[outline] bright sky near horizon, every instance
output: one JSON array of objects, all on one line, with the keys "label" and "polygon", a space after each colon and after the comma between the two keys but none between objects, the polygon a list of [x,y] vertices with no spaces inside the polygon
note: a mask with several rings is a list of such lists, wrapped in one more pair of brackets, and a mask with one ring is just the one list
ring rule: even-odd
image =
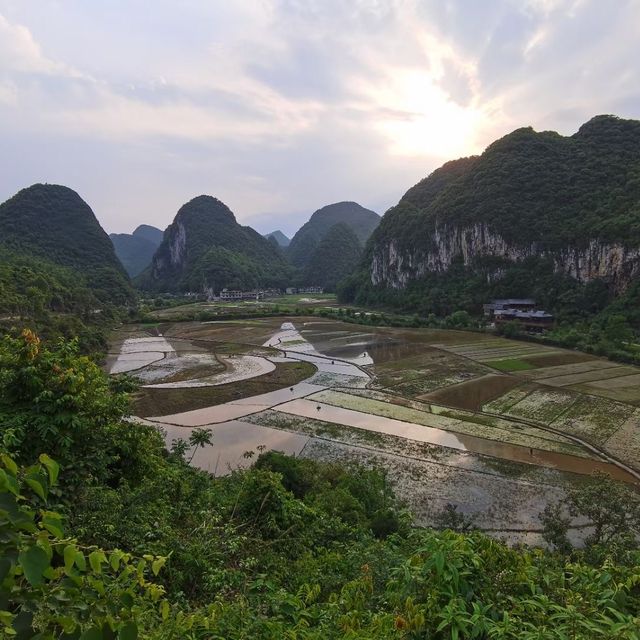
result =
[{"label": "bright sky near horizon", "polygon": [[0,0],[0,202],[34,182],[62,183],[81,193],[108,232],[129,232],[142,222],[165,228],[183,203],[202,192],[221,198],[242,222],[264,232],[280,228],[290,235],[319,207],[339,200],[354,200],[381,213],[397,202],[404,191],[447,160],[480,152],[493,140],[522,125],[570,134],[591,117],[602,112],[640,119],[640,0],[225,0]]}]

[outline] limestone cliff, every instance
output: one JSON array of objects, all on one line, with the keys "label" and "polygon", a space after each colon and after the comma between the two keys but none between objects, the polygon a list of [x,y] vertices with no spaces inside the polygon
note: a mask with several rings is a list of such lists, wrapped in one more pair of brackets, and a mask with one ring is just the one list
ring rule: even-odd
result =
[{"label": "limestone cliff", "polygon": [[193,199],[181,207],[172,223],[165,232],[161,243],[154,255],[150,267],[138,278],[138,284],[143,288],[156,291],[171,291],[218,292],[224,288],[250,289],[255,287],[286,286],[289,274],[289,268],[282,254],[267,240],[250,227],[240,225],[229,208],[218,199],[203,195]]},{"label": "limestone cliff", "polygon": [[[556,271],[584,283],[601,278],[617,293],[623,292],[640,272],[640,122],[599,115],[587,123],[573,136],[565,137],[553,132],[536,133],[531,129],[520,129],[493,144],[480,156],[447,163],[407,192],[398,205],[386,213],[369,242],[366,263],[370,284],[397,290],[432,273],[446,273],[453,263],[461,262],[472,270],[481,264],[487,280],[500,279],[511,265],[536,256],[550,259]],[[496,268],[485,268],[493,259]]]}]

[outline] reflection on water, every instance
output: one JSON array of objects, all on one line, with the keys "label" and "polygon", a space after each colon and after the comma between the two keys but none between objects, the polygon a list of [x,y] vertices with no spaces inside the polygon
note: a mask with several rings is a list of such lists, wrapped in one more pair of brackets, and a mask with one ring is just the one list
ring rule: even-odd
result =
[{"label": "reflection on water", "polygon": [[364,352],[376,363],[390,361],[416,354],[416,344],[396,339],[383,334],[375,333],[349,332],[337,329],[330,333],[324,327],[322,331],[304,331],[304,338],[309,341],[318,352],[330,357],[349,359],[360,358]]},{"label": "reflection on water", "polygon": [[[223,424],[215,425],[210,428],[213,433],[213,446],[198,449],[194,456],[192,464],[217,476],[226,475],[236,468],[242,468],[250,466],[254,461],[259,452],[257,447],[264,447],[268,450],[278,451],[291,455],[297,455],[301,452],[308,440],[308,436],[279,430],[238,421],[231,421]],[[189,428],[167,425],[161,425],[162,430],[166,433],[165,440],[169,448],[173,440],[180,438],[187,440],[193,429]],[[254,455],[245,457],[245,452],[254,452]],[[187,459],[192,455],[188,452]]]},{"label": "reflection on water", "polygon": [[635,478],[617,466],[601,461],[589,460],[575,456],[529,448],[473,436],[450,432],[433,427],[429,427],[325,404],[302,399],[298,399],[277,407],[279,411],[304,417],[320,419],[324,421],[412,440],[495,457],[518,462],[538,465],[576,473],[589,475],[599,471],[609,474],[613,478],[632,483],[637,483]]}]

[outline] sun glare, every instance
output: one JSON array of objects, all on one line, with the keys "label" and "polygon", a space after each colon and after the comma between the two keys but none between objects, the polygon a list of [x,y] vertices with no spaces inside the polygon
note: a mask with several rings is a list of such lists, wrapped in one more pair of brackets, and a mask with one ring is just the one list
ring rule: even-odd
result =
[{"label": "sun glare", "polygon": [[377,95],[377,100],[384,108],[377,126],[390,139],[390,152],[399,155],[453,158],[478,152],[476,135],[485,117],[483,113],[472,105],[465,107],[455,102],[427,73],[415,72],[408,72],[395,77],[390,85]]}]

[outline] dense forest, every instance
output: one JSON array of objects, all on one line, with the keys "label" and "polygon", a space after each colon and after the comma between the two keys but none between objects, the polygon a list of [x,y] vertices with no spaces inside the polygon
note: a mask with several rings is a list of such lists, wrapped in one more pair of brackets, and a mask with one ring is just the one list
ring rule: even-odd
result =
[{"label": "dense forest", "polygon": [[169,452],[155,428],[123,422],[128,400],[121,381],[107,377],[70,342],[47,348],[30,330],[18,338],[5,338],[0,345],[0,421],[2,428],[0,463],[0,625],[6,638],[227,639],[261,638],[272,640],[466,638],[541,639],[564,638],[633,640],[638,637],[640,558],[634,533],[640,525],[638,497],[601,479],[575,491],[571,505],[596,527],[584,550],[575,550],[567,543],[560,510],[545,513],[545,535],[555,551],[512,549],[468,528],[470,524],[452,509],[442,513],[443,531],[414,529],[409,515],[396,503],[382,472],[300,460],[273,453],[260,455],[252,468],[217,478],[187,466],[196,447],[217,446],[209,431],[195,431],[189,441],[175,441]]},{"label": "dense forest", "polygon": [[101,227],[91,209],[76,192],[64,186],[44,184],[36,184],[21,191],[0,205],[0,246],[16,255],[28,256],[74,270],[99,301],[105,304],[125,304],[132,301],[134,296],[127,274],[115,255],[113,245]]},{"label": "dense forest", "polygon": [[380,216],[374,212],[367,209],[354,202],[341,202],[326,206],[314,212],[310,218],[296,233],[287,249],[287,257],[294,266],[300,269],[304,269],[311,258],[317,246],[334,225],[342,223],[350,227],[363,246],[380,222]]},{"label": "dense forest", "polygon": [[342,222],[330,228],[328,232],[318,244],[304,270],[302,278],[305,285],[320,286],[330,292],[334,292],[339,282],[352,274],[357,267],[361,256],[362,248],[357,237],[350,227]]},{"label": "dense forest", "polygon": [[635,247],[640,244],[640,121],[622,119],[611,116],[598,116],[585,123],[574,136],[564,137],[554,132],[536,132],[531,128],[518,129],[490,145],[481,156],[449,162],[406,192],[398,204],[387,213],[372,239],[373,246],[393,237],[400,248],[430,248],[434,227],[462,227],[480,222],[510,243],[521,246],[535,243],[538,250],[559,251],[595,238],[604,242],[619,242]]},{"label": "dense forest", "polygon": [[251,289],[257,287],[286,287],[292,271],[280,250],[250,227],[239,225],[230,209],[222,202],[210,196],[199,196],[186,203],[178,212],[173,222],[165,232],[162,243],[154,255],[151,266],[136,280],[142,288],[155,291],[196,291],[211,290],[216,293],[225,288]]}]

